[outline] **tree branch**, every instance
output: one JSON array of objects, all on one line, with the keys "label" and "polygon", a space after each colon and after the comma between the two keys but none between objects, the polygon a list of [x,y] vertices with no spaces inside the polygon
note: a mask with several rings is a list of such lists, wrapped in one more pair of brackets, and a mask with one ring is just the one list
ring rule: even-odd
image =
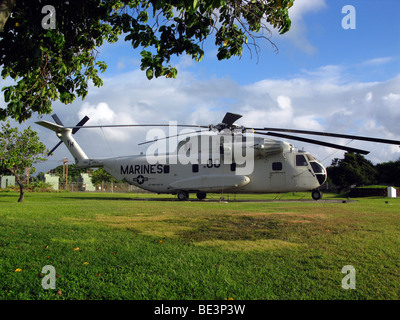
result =
[{"label": "tree branch", "polygon": [[0,32],[3,32],[5,24],[9,17],[16,3],[16,0],[0,0]]}]

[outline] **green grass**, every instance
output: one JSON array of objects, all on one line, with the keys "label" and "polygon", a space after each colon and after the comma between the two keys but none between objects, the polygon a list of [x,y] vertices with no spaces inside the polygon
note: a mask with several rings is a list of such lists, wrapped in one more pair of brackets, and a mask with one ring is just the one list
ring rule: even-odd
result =
[{"label": "green grass", "polygon": [[[175,197],[162,195],[66,193],[27,193],[24,203],[17,203],[18,193],[0,193],[0,299],[257,299],[400,299],[400,238],[400,199],[372,198],[360,199],[356,202],[308,202],[280,201],[258,202],[249,200],[282,198],[289,200],[310,198],[309,194],[253,195],[236,196],[237,201],[246,198],[247,202],[192,201],[184,202],[175,201]],[[56,290],[44,290],[41,285],[42,279],[41,270],[44,265],[53,265],[56,271]],[[340,284],[344,275],[340,272],[346,264],[356,268],[356,290],[344,290]],[[209,195],[217,201],[221,195]],[[233,195],[225,195],[225,199],[234,199]],[[329,199],[335,199],[335,195],[324,195]]]}]

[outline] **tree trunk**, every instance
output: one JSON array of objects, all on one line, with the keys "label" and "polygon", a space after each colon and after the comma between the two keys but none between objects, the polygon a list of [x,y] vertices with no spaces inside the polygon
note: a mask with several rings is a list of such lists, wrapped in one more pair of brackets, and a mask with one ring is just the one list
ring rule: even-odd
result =
[{"label": "tree trunk", "polygon": [[18,185],[19,185],[20,191],[20,196],[18,200],[18,202],[23,202],[24,198],[25,189],[24,184],[24,179],[20,179],[22,178],[18,175],[16,170],[10,169],[9,170],[15,177],[15,179]]},{"label": "tree trunk", "polygon": [[18,202],[23,202],[24,198],[24,195],[25,189],[23,184],[21,184],[19,185],[20,189],[20,196],[18,200]]}]

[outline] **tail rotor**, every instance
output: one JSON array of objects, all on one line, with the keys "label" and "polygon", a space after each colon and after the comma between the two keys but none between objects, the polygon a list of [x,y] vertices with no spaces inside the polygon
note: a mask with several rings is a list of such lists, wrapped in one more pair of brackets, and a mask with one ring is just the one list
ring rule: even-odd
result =
[{"label": "tail rotor", "polygon": [[[83,117],[72,130],[72,134],[75,134],[89,119],[89,117],[87,116]],[[56,114],[53,114],[52,117],[56,123],[57,124],[60,126],[64,126],[62,122]],[[47,155],[50,156],[63,142],[64,141],[60,141],[53,149],[51,149]]]}]

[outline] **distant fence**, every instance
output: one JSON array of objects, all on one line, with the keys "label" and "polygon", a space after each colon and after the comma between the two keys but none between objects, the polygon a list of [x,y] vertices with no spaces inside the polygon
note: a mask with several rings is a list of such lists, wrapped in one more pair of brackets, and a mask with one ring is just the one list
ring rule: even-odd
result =
[{"label": "distant fence", "polygon": [[[108,192],[125,193],[129,192],[138,193],[152,193],[132,185],[130,185],[126,183],[104,183],[103,188],[102,185],[96,185],[95,190],[96,191],[85,191],[88,192]],[[72,182],[74,183],[68,183],[66,187],[64,183],[60,183],[59,190],[67,190],[71,192],[75,192],[82,191],[82,183],[76,182]]]}]

